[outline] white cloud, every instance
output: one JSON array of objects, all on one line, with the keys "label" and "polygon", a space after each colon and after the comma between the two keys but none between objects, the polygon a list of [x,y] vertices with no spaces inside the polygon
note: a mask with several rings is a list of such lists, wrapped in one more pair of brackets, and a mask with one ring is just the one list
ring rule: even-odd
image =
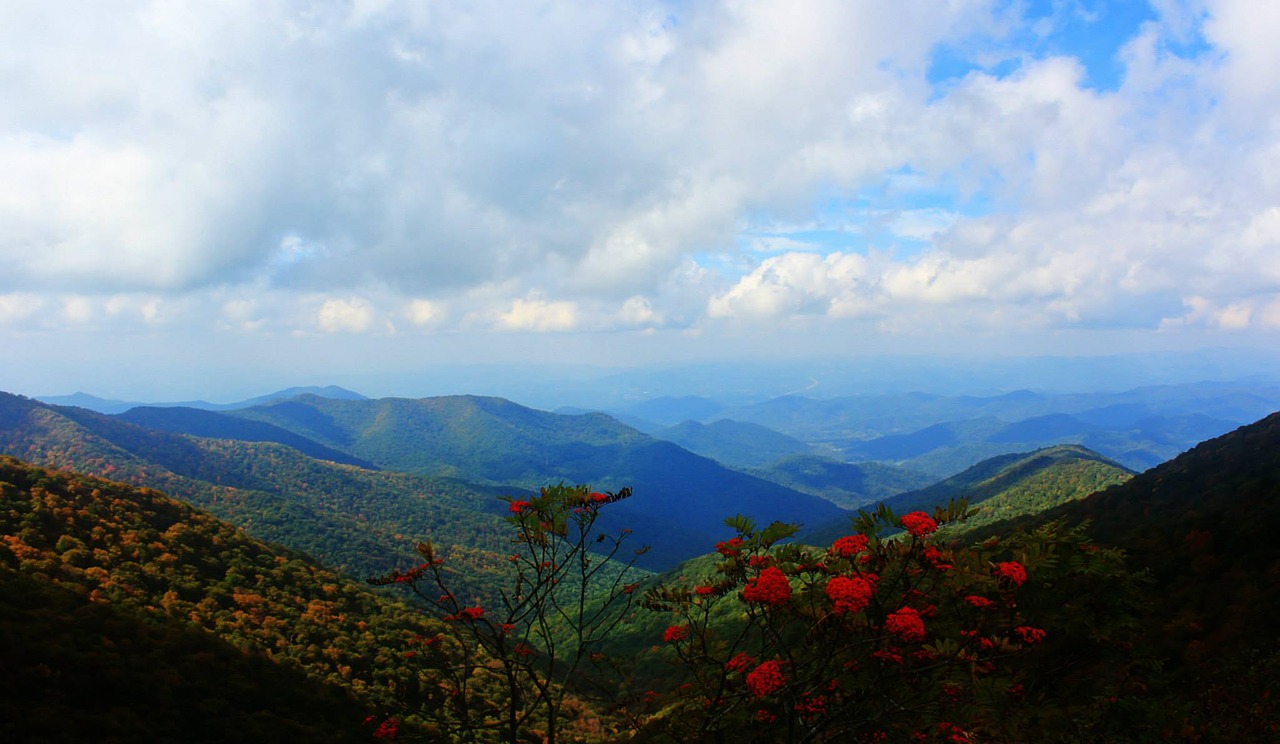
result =
[{"label": "white cloud", "polygon": [[647,327],[662,324],[662,318],[654,309],[651,302],[648,298],[637,295],[628,298],[622,305],[617,314],[617,322],[624,327]]},{"label": "white cloud", "polygon": [[423,299],[413,299],[407,305],[405,314],[413,325],[424,326],[437,325],[442,322],[445,316],[445,309],[441,303]]},{"label": "white cloud", "polygon": [[[60,324],[273,334],[297,328],[358,334],[396,322],[447,330],[575,331],[664,327],[707,334],[706,319],[744,318],[765,326],[797,317],[841,323],[863,319],[895,329],[1023,325],[1187,329],[1272,326],[1280,265],[1280,6],[1231,0],[1154,3],[1159,19],[1140,28],[1118,55],[1126,74],[1116,90],[1088,89],[1082,60],[1010,47],[1031,30],[1018,4],[987,2],[630,3],[566,2],[541,7],[492,1],[430,6],[386,0],[302,7],[292,2],[191,4],[141,0],[125,9],[90,2],[0,5],[0,66],[25,73],[1,79],[0,176],[0,323],[57,329]],[[925,74],[939,44],[980,62],[1017,61],[1010,75],[976,71],[934,89]],[[840,229],[872,243],[864,255],[788,235],[801,229]],[[1182,57],[1201,34],[1208,49]]]},{"label": "white cloud", "polygon": [[36,294],[30,293],[12,293],[8,294],[0,294],[0,324],[9,324],[27,320],[38,313],[45,305],[44,300]]},{"label": "white cloud", "polygon": [[557,332],[571,331],[577,327],[579,318],[578,308],[575,303],[563,301],[547,301],[536,297],[527,299],[516,299],[511,305],[510,309],[499,316],[498,321],[499,327],[512,331]]},{"label": "white cloud", "polygon": [[359,298],[332,298],[325,301],[320,307],[316,316],[320,329],[328,333],[347,332],[359,333],[368,330],[374,319],[374,310],[366,300]]}]

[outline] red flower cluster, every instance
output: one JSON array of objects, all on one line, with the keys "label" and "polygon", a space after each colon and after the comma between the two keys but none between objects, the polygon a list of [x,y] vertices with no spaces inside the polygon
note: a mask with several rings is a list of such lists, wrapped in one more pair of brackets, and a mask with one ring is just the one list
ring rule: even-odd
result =
[{"label": "red flower cluster", "polygon": [[509,510],[511,513],[518,514],[522,513],[530,507],[530,502],[523,500],[517,500],[510,503]]},{"label": "red flower cluster", "polygon": [[949,570],[954,567],[947,559],[945,554],[934,545],[927,545],[922,552],[921,558],[933,568],[939,570]]},{"label": "red flower cluster", "polygon": [[663,635],[663,641],[669,643],[683,640],[687,635],[688,631],[688,627],[684,625],[671,625],[666,628]]},{"label": "red flower cluster", "polygon": [[827,700],[825,696],[821,695],[804,695],[793,707],[802,717],[807,718],[819,716],[825,713],[827,709]]},{"label": "red flower cluster", "polygon": [[373,737],[381,739],[397,739],[399,723],[397,719],[393,718],[388,718],[380,724],[378,728],[373,733]]},{"label": "red flower cluster", "polygon": [[855,614],[862,611],[869,603],[874,591],[873,586],[863,578],[838,576],[831,579],[826,586],[826,593],[828,597],[834,604],[836,613],[848,613]]},{"label": "red flower cluster", "polygon": [[923,537],[936,531],[938,526],[936,521],[924,512],[920,511],[915,511],[907,514],[900,518],[900,522],[907,532],[916,537]]},{"label": "red flower cluster", "polygon": [[715,592],[715,588],[713,586],[705,585],[700,585],[695,587],[695,593],[700,596],[707,596],[712,594]]},{"label": "red flower cluster", "polygon": [[925,628],[919,613],[914,609],[907,606],[887,616],[884,629],[906,642],[918,642],[924,640],[925,634]]},{"label": "red flower cluster", "polygon": [[1031,645],[1042,642],[1047,635],[1045,630],[1028,626],[1017,626],[1014,630],[1024,644]]},{"label": "red flower cluster", "polygon": [[865,550],[869,543],[869,539],[866,535],[858,534],[848,536],[844,536],[837,539],[832,545],[829,552],[844,558],[851,558]]},{"label": "red flower cluster", "polygon": [[755,664],[755,659],[745,653],[740,652],[726,663],[724,669],[728,672],[734,672],[743,673],[751,666]]},{"label": "red flower cluster", "polygon": [[783,572],[777,566],[771,566],[764,569],[757,578],[748,581],[743,590],[743,599],[748,602],[756,602],[774,606],[784,605],[789,601],[792,593],[789,581]]},{"label": "red flower cluster", "polygon": [[997,563],[993,572],[998,579],[1006,579],[1017,586],[1021,586],[1027,579],[1027,573],[1025,568],[1022,564],[1013,561]]},{"label": "red flower cluster", "polygon": [[987,609],[992,607],[995,604],[988,598],[976,595],[968,595],[964,597],[964,601],[976,608],[981,609]]},{"label": "red flower cluster", "polygon": [[741,537],[734,537],[727,541],[717,542],[716,549],[720,554],[731,557],[739,555],[744,541]]},{"label": "red flower cluster", "polygon": [[787,680],[782,671],[784,662],[777,660],[771,660],[760,664],[757,668],[747,675],[746,685],[751,694],[758,698],[766,697],[775,693],[785,685]]},{"label": "red flower cluster", "polygon": [[602,503],[606,502],[610,498],[607,494],[599,492],[592,492],[589,497],[590,501],[597,503]]}]

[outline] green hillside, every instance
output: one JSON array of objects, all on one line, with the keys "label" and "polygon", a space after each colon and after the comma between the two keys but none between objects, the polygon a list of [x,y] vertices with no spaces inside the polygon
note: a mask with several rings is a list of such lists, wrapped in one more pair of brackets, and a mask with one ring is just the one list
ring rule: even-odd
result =
[{"label": "green hillside", "polygon": [[849,463],[813,455],[797,455],[781,459],[768,468],[752,470],[753,474],[797,490],[824,498],[841,507],[851,509],[886,499],[902,492],[922,488],[934,480],[923,474],[893,465],[871,462]]},{"label": "green hillside", "polygon": [[788,456],[813,454],[815,448],[801,441],[756,424],[721,419],[708,424],[690,420],[655,432],[653,436],[673,442],[690,451],[732,466],[746,468],[759,468]]},{"label": "green hillside", "polygon": [[390,566],[411,559],[414,541],[429,538],[442,545],[457,565],[465,568],[465,584],[478,593],[484,594],[507,549],[496,490],[399,473],[370,471],[312,459],[292,448],[276,444],[198,438],[149,429],[82,409],[54,407],[0,392],[0,452],[52,467],[71,469],[162,490],[246,529],[251,535],[303,551],[358,578],[382,573]]},{"label": "green hillside", "polygon": [[1025,453],[1004,455],[986,460],[957,475],[925,488],[900,494],[886,500],[885,504],[900,513],[917,509],[929,509],[953,499],[965,498],[974,506],[982,509],[970,524],[994,521],[988,514],[999,512],[995,519],[1036,513],[1070,500],[1078,499],[1131,477],[1132,473],[1110,459],[1083,447],[1072,445],[1059,445]]},{"label": "green hillside", "polygon": [[[1065,502],[1078,499],[1132,477],[1132,472],[1105,457],[1079,446],[1061,445],[1026,453],[1003,455],[985,460],[956,475],[927,487],[894,495],[882,501],[897,514],[918,510],[930,511],[955,499],[966,499],[978,512],[967,521],[963,529],[968,530],[1020,515],[1036,514]],[[830,541],[848,527],[846,522],[838,521],[804,533],[805,540]]]}]

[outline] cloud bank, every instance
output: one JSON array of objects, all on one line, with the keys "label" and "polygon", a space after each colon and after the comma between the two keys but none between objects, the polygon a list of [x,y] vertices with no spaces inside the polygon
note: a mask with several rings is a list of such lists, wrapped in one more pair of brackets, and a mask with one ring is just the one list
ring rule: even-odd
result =
[{"label": "cloud bank", "polygon": [[[350,335],[484,331],[549,334],[670,330],[706,334],[733,327],[782,328],[799,320],[828,333],[934,334],[956,331],[1122,328],[1174,334],[1194,329],[1266,332],[1280,327],[1280,38],[1280,8],[1241,0],[1156,1],[1136,17],[1108,17],[1109,4],[1066,4],[1041,17],[1019,4],[984,1],[726,3],[292,2],[7,3],[0,11],[0,153],[0,327],[25,333],[167,329],[169,333]],[[1106,26],[1120,40],[1100,59],[1076,38]]]}]

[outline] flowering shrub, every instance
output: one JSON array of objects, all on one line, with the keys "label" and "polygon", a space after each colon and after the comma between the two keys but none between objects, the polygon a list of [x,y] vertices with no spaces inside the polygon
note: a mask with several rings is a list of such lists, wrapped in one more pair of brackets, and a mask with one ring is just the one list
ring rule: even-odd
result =
[{"label": "flowering shrub", "polygon": [[[692,590],[669,584],[648,590],[643,606],[677,616],[679,632],[663,635],[684,671],[685,684],[672,692],[654,716],[667,737],[678,740],[793,741],[966,741],[1026,737],[1026,732],[1014,735],[1030,684],[1023,658],[1038,653],[1048,634],[1022,607],[1019,594],[1037,590],[1035,566],[1063,573],[1053,555],[1055,542],[1072,543],[1074,553],[1084,555],[1082,534],[1045,532],[1005,545],[995,540],[967,549],[933,543],[939,525],[964,519],[969,509],[961,501],[931,515],[916,511],[897,519],[886,507],[858,517],[853,534],[841,537],[825,550],[784,542],[796,529],[776,523],[760,531],[746,517],[729,520],[739,535],[717,545],[716,579],[696,581]],[[895,526],[906,530],[900,537],[883,534]],[[1079,563],[1064,570],[1081,571],[1094,564]]]}]

